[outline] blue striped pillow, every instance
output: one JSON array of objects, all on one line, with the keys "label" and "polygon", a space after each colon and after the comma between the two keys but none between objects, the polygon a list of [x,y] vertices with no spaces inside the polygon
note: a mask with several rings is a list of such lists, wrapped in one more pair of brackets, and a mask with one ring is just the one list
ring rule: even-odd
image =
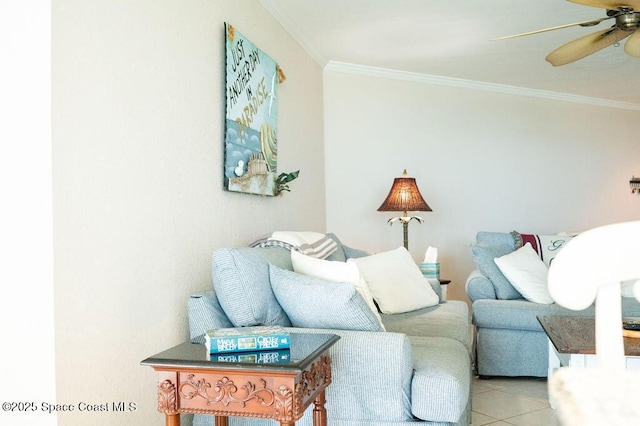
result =
[{"label": "blue striped pillow", "polygon": [[277,301],[272,291],[269,276],[269,262],[279,262],[279,264],[288,266],[291,264],[289,251],[276,248],[263,249],[251,248],[221,248],[214,253],[212,261],[212,273],[213,285],[219,302],[227,316],[234,326],[276,325],[287,326],[291,324],[286,314]]},{"label": "blue striped pillow", "polygon": [[271,285],[274,293],[279,303],[295,327],[312,328],[324,328],[346,330],[383,331],[379,322],[363,298],[356,290],[352,283],[332,282],[282,269],[272,264],[269,266]]}]

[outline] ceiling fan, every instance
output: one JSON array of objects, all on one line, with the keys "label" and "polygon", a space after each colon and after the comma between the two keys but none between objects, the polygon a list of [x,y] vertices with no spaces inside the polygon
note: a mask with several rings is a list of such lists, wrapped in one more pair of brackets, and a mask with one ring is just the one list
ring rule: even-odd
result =
[{"label": "ceiling fan", "polygon": [[640,58],[640,8],[640,0],[569,0],[568,1],[583,5],[606,9],[606,17],[593,20],[568,24],[494,39],[499,40],[529,35],[576,26],[588,27],[597,25],[606,20],[615,19],[614,25],[608,29],[589,34],[569,42],[551,52],[545,59],[554,66],[565,65],[597,52],[611,45],[618,45],[624,39],[629,37],[625,44],[624,51],[631,56]]}]

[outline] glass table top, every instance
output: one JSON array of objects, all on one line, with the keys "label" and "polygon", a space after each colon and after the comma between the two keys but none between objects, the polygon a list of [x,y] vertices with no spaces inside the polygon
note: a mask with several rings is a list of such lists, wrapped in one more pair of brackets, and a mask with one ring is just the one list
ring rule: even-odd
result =
[{"label": "glass table top", "polygon": [[290,350],[267,350],[252,352],[245,352],[214,354],[209,354],[204,344],[186,342],[152,356],[142,361],[140,364],[155,367],[165,367],[191,369],[204,368],[244,369],[248,368],[267,371],[300,371],[305,369],[341,337],[331,334],[299,333],[291,333]]}]

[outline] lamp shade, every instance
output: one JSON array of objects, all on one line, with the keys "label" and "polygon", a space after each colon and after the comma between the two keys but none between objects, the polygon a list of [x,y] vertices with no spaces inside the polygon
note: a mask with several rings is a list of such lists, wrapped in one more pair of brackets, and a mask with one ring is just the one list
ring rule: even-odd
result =
[{"label": "lamp shade", "polygon": [[407,173],[404,169],[403,177],[395,178],[389,193],[383,203],[377,210],[380,211],[432,211],[423,198],[417,186],[415,178],[407,177]]}]

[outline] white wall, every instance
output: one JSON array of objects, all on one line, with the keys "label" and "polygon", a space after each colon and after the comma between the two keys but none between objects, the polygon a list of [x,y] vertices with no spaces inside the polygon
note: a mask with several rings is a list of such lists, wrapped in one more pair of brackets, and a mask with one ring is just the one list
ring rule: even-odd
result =
[{"label": "white wall", "polygon": [[453,279],[447,293],[450,298],[465,299],[464,282],[474,264],[468,247],[479,230],[508,232],[514,230],[525,233],[550,233],[582,230],[611,222],[640,219],[640,197],[630,194],[628,181],[634,175],[640,175],[640,147],[637,136],[638,111],[598,106],[382,77],[364,72],[343,72],[329,68],[325,72],[325,151],[327,202],[327,229],[336,233],[348,244],[376,251],[389,250],[402,245],[402,227],[398,223],[389,228],[385,221],[394,214],[377,212],[393,181],[406,168],[409,175],[415,177],[422,194],[434,212],[416,213],[425,219],[423,224],[412,221],[409,226],[409,247],[418,262],[429,245],[439,248],[442,278]]},{"label": "white wall", "polygon": [[2,335],[2,349],[0,353],[0,401],[4,404],[0,416],[0,425],[56,425],[56,417],[40,410],[42,402],[56,402],[55,383],[53,285],[53,237],[52,214],[50,70],[50,29],[51,15],[50,2],[40,0],[0,2],[0,93],[0,110],[3,114],[0,129],[0,193],[3,197],[0,212],[0,283],[3,293],[0,299],[0,328]]},{"label": "white wall", "polygon": [[[243,245],[275,229],[325,230],[322,71],[256,0],[146,0],[90,1],[55,0],[53,4],[52,55],[56,350],[58,403],[88,403],[135,402],[138,410],[125,413],[60,413],[59,425],[137,425],[160,424],[163,420],[156,410],[156,373],[138,364],[142,359],[187,339],[186,303],[189,294],[210,289],[210,258],[215,248]],[[279,171],[301,170],[299,179],[291,183],[292,192],[276,198],[225,192],[222,184],[224,117],[224,25],[226,20],[279,63],[288,79],[279,88]]]}]

